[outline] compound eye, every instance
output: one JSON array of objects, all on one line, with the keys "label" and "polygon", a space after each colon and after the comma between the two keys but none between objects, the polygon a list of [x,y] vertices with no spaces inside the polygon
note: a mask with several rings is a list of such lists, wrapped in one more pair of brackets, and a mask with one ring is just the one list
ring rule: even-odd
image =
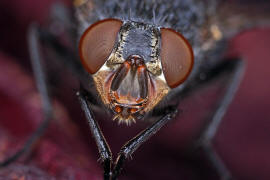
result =
[{"label": "compound eye", "polygon": [[161,28],[161,59],[163,71],[166,80],[169,87],[174,88],[184,82],[190,73],[193,66],[194,60],[193,52],[191,47],[187,40],[179,33],[171,29],[165,28]]},{"label": "compound eye", "polygon": [[86,70],[91,74],[93,74],[97,72],[105,62],[111,53],[117,38],[117,35],[122,25],[122,21],[115,19],[104,19],[106,20],[99,21],[90,26],[83,34],[80,40],[79,47],[80,58],[83,65]]}]

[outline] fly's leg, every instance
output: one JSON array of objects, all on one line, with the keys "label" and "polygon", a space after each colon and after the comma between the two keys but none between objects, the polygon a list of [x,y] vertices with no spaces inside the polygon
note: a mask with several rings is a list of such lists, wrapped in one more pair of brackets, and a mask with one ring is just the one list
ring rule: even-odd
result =
[{"label": "fly's leg", "polygon": [[220,100],[217,105],[215,111],[213,111],[208,118],[212,120],[208,122],[203,129],[201,134],[202,140],[208,140],[208,141],[212,140],[223,117],[226,112],[228,107],[232,101],[234,97],[242,78],[244,67],[243,61],[235,59],[236,60],[231,60],[225,61],[226,63],[221,64],[217,66],[215,71],[223,72],[223,76],[225,75],[229,77],[227,81],[227,85],[226,90],[224,95]]},{"label": "fly's leg", "polygon": [[236,59],[233,60],[225,61],[221,64],[217,66],[214,72],[218,70],[219,72],[223,72],[221,76],[228,76],[227,85],[224,96],[220,100],[214,110],[208,117],[209,121],[205,124],[201,131],[197,146],[201,146],[206,155],[209,160],[213,165],[220,176],[220,178],[224,180],[231,179],[231,175],[218,155],[214,149],[211,143],[217,131],[222,119],[234,97],[242,78],[244,67],[243,61]]},{"label": "fly's leg", "polygon": [[[215,135],[223,117],[226,112],[228,107],[231,102],[240,83],[244,70],[244,64],[242,60],[236,59],[227,59],[212,67],[202,68],[199,74],[187,84],[185,88],[180,91],[173,96],[172,99],[177,99],[177,97],[180,101],[190,96],[198,90],[221,78],[226,76],[227,79],[225,87],[226,87],[224,96],[220,99],[214,111],[207,117],[208,121],[202,128],[199,134],[198,140],[194,144],[192,153],[194,153],[194,149],[202,150],[219,175],[221,179],[225,180],[231,178],[230,172],[229,172],[220,158],[214,149],[211,142]],[[158,108],[153,112],[153,116],[160,116],[162,112],[162,108]]]},{"label": "fly's leg", "polygon": [[[187,97],[197,90],[201,88],[218,79],[226,76],[227,79],[225,93],[223,97],[219,101],[213,112],[207,117],[208,121],[202,128],[199,134],[198,140],[194,143],[195,149],[202,149],[206,155],[207,158],[213,166],[219,175],[221,179],[230,179],[231,175],[218,155],[214,149],[212,145],[212,141],[215,135],[223,117],[226,112],[228,107],[232,100],[241,81],[242,76],[244,71],[244,63],[239,59],[228,59],[223,61],[215,66],[211,68],[206,68],[202,70],[198,77],[197,77],[187,85],[185,89],[183,89],[180,93],[183,99]],[[203,75],[204,78],[199,77]]]},{"label": "fly's leg", "polygon": [[91,108],[91,102],[92,100],[88,98],[88,92],[83,89],[81,89],[77,94],[83,110],[89,123],[90,129],[98,147],[99,153],[103,163],[104,173],[104,179],[109,180],[109,179],[114,180],[119,176],[123,167],[125,161],[129,157],[146,141],[153,135],[157,132],[168,122],[176,115],[177,111],[177,105],[173,109],[170,105],[167,112],[165,107],[164,112],[168,113],[164,117],[157,121],[152,125],[141,132],[136,136],[125,144],[121,149],[116,160],[114,168],[111,173],[112,167],[112,154],[109,145],[108,145],[104,136],[98,124],[95,120],[92,113]]},{"label": "fly's leg", "polygon": [[103,163],[104,173],[104,179],[106,180],[110,180],[111,175],[112,155],[110,148],[98,124],[94,118],[93,114],[90,108],[91,105],[90,105],[89,101],[91,101],[91,99],[88,99],[87,92],[81,88],[81,89],[77,94],[82,108],[85,114],[89,124],[91,132],[96,142],[101,159]]},{"label": "fly's leg", "polygon": [[[52,33],[46,30],[40,28],[36,25],[32,25],[29,29],[28,34],[28,44],[30,52],[30,57],[37,86],[41,97],[43,114],[43,120],[36,131],[29,138],[20,150],[10,157],[0,163],[0,168],[6,166],[11,163],[17,160],[22,155],[26,152],[31,149],[31,146],[41,137],[49,123],[50,119],[52,119],[52,108],[47,89],[45,76],[41,65],[42,57],[40,51],[41,46],[49,48],[60,59],[66,62],[62,64],[64,64],[79,77],[85,76],[81,66],[76,59],[78,59],[71,50],[66,47],[57,41],[57,37]],[[71,17],[69,13],[67,8],[62,4],[56,3],[53,7],[50,15],[53,21],[52,24],[57,24],[64,29],[68,29],[68,35],[74,34],[72,28]]]},{"label": "fly's leg", "polygon": [[[45,41],[44,38],[48,38],[42,33],[47,31],[42,31],[38,26],[32,25],[29,29],[27,39],[28,37],[28,44],[30,53],[30,57],[37,86],[41,98],[43,114],[43,121],[36,130],[26,142],[21,149],[16,152],[15,154],[1,162],[0,163],[0,168],[4,167],[20,158],[24,153],[30,150],[32,145],[41,137],[49,123],[50,119],[52,119],[52,106],[50,101],[46,84],[46,81],[43,69],[41,64],[42,58],[39,47],[42,46],[41,41],[49,42],[50,40],[54,38],[54,42],[56,38],[51,36],[51,39]],[[61,22],[61,26],[65,27],[70,28],[70,20],[66,17],[71,17],[67,15],[68,11],[62,4],[56,4],[53,9],[51,13],[51,17],[55,19],[59,22]],[[53,44],[57,44],[61,51],[59,56],[63,56],[63,52],[66,54],[67,50],[64,51],[65,47],[61,46],[60,43],[55,43]],[[73,58],[70,53],[65,57]],[[71,67],[81,68],[77,64]],[[50,47],[48,43],[44,45]],[[57,49],[56,52],[59,52],[59,49]],[[50,49],[54,48],[52,45]]]},{"label": "fly's leg", "polygon": [[4,167],[15,161],[19,158],[26,152],[30,150],[32,145],[42,136],[48,125],[50,120],[51,120],[53,115],[52,112],[52,107],[48,93],[44,72],[41,65],[42,58],[39,49],[38,37],[37,33],[37,29],[35,26],[31,26],[31,27],[28,33],[28,42],[30,53],[30,57],[36,82],[38,90],[40,94],[42,104],[43,118],[42,122],[36,130],[29,138],[20,150],[18,150],[15,154],[10,157],[9,157],[2,162],[0,162],[0,167]]},{"label": "fly's leg", "polygon": [[[156,133],[166,124],[172,119],[176,116],[177,112],[177,106],[176,106],[173,108],[171,107],[167,109],[168,108],[164,108],[164,112],[166,112],[166,115],[141,132],[136,136],[132,139],[127,142],[121,149],[116,160],[116,161],[112,175],[112,180],[118,179],[117,178],[121,172],[125,161],[140,147],[143,143],[149,139]],[[165,111],[168,110],[167,112]]]}]

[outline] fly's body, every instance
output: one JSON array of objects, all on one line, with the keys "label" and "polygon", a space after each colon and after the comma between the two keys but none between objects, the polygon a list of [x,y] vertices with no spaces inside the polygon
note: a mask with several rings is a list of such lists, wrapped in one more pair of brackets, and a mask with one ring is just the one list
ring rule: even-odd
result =
[{"label": "fly's body", "polygon": [[[185,81],[192,69],[193,65],[193,56],[195,56],[195,69],[198,67],[203,57],[202,47],[205,40],[201,31],[203,30],[214,4],[212,3],[211,8],[204,3],[197,1],[190,1],[186,0],[180,1],[115,1],[75,1],[76,9],[76,15],[80,27],[78,33],[81,38],[80,45],[80,51],[82,62],[93,78],[98,92],[104,104],[114,111],[115,115],[113,119],[117,119],[121,122],[125,122],[128,125],[143,117],[157,106],[161,101],[168,100],[170,95],[176,93],[185,85]],[[102,31],[101,23],[109,23],[104,27],[103,38],[100,43],[95,46],[105,46],[107,53],[103,55],[98,59],[92,55],[87,56],[88,51],[103,51],[87,44],[93,44],[99,41],[99,39],[92,40],[84,40],[92,36],[99,36],[92,32],[95,26],[100,26],[98,31]],[[172,34],[168,29],[177,33],[184,40],[173,45],[166,46],[166,40],[164,37],[172,36],[167,34]],[[174,63],[176,58],[187,60],[180,64]],[[106,32],[108,29],[113,33],[113,37],[106,37]],[[165,47],[171,48],[173,46],[180,46],[174,51],[166,50]],[[140,61],[138,66],[133,63],[136,61]],[[175,51],[181,51],[182,46],[186,46],[180,53]],[[185,45],[180,45],[180,43],[185,43]],[[196,71],[193,71],[194,76]]]},{"label": "fly's body", "polygon": [[[74,38],[74,31],[78,33],[75,42],[76,50],[60,41],[62,34],[49,28],[42,28],[33,24],[29,29],[28,39],[31,59],[36,80],[43,104],[44,114],[44,121],[22,149],[13,156],[0,163],[3,167],[17,159],[41,136],[53,113],[44,78],[45,76],[41,65],[42,55],[38,48],[42,47],[55,56],[79,78],[82,85],[77,94],[79,101],[88,121],[92,135],[97,145],[104,170],[104,180],[116,180],[121,172],[125,161],[146,141],[172,119],[176,116],[179,102],[197,90],[209,84],[215,80],[226,79],[224,86],[224,96],[220,98],[207,123],[200,129],[199,138],[194,140],[194,148],[202,149],[222,180],[229,179],[231,175],[215,152],[211,142],[224,115],[236,91],[242,76],[244,66],[240,58],[227,59],[217,61],[221,56],[226,46],[224,43],[234,34],[245,28],[260,25],[269,24],[270,10],[260,12],[261,16],[250,15],[248,21],[236,15],[240,10],[232,8],[230,2],[219,7],[214,0],[205,1],[192,0],[74,0],[75,18],[78,22],[73,22],[74,18],[67,12],[64,6],[56,6],[52,13],[55,19],[52,24],[56,22],[66,28],[67,33]],[[139,133],[122,147],[115,161],[113,161],[111,150],[92,112],[95,106],[105,107],[113,112],[113,120],[129,125],[142,118],[147,119],[151,116],[156,119],[151,125]],[[95,83],[84,84],[85,80]],[[80,65],[77,53],[79,48]]]}]

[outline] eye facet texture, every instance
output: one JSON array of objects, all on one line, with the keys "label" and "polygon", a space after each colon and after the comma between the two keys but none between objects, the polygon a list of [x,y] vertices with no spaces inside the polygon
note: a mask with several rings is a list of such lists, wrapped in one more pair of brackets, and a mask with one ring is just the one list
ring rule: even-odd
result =
[{"label": "eye facet texture", "polygon": [[190,73],[193,66],[194,60],[193,52],[191,47],[187,40],[179,33],[171,29],[165,28],[161,28],[161,59],[163,71],[166,80],[169,87],[174,88],[184,82]]},{"label": "eye facet texture", "polygon": [[99,21],[90,26],[83,34],[80,40],[79,47],[80,58],[83,65],[90,74],[93,74],[97,72],[105,62],[111,53],[115,43],[117,36],[118,33],[122,25],[122,21],[115,19],[104,19],[106,20]]}]

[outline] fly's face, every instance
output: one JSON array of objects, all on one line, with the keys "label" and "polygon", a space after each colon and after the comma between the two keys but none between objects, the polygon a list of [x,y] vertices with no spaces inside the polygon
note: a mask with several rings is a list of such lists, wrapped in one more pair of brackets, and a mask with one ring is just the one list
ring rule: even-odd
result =
[{"label": "fly's face", "polygon": [[178,86],[188,77],[193,65],[193,52],[187,40],[180,34],[171,29],[165,28],[160,28],[153,25],[130,21],[125,22],[115,19],[105,19],[92,25],[86,30],[81,38],[79,50],[82,63],[88,72],[92,75],[98,92],[104,104],[108,106],[115,114],[114,119],[124,122],[128,125],[143,117],[145,113],[150,111],[169,93],[170,89]]}]

